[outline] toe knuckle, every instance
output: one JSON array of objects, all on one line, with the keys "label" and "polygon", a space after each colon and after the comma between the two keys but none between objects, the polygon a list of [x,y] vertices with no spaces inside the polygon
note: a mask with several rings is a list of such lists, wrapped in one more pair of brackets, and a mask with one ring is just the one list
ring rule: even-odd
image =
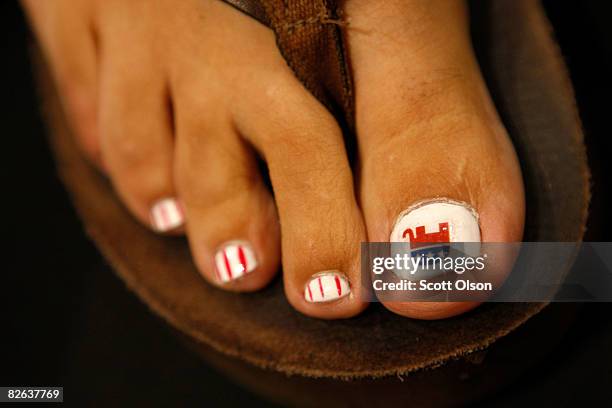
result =
[{"label": "toe knuckle", "polygon": [[108,147],[113,150],[113,155],[119,160],[125,162],[130,162],[135,160],[139,158],[140,152],[137,145],[134,141],[129,138],[124,138],[114,137],[108,142],[112,145]]},{"label": "toe knuckle", "polygon": [[112,157],[112,162],[114,163],[120,168],[133,170],[145,167],[147,162],[150,157],[150,153],[144,145],[133,138],[125,137],[121,138],[113,138],[107,142],[111,145],[107,149]]}]

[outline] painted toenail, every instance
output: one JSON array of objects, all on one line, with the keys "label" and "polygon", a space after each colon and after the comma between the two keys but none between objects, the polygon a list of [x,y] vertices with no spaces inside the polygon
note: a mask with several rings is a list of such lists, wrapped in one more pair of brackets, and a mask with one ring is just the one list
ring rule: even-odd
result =
[{"label": "painted toenail", "polygon": [[410,242],[411,248],[423,244],[441,242],[480,242],[481,239],[478,214],[471,206],[466,203],[445,199],[436,199],[419,202],[408,208],[399,215],[390,236],[390,242]]},{"label": "painted toenail", "polygon": [[217,252],[215,256],[216,272],[216,277],[219,282],[226,283],[237,279],[255,270],[258,264],[255,254],[250,244],[244,241],[232,241],[222,246]]},{"label": "painted toenail", "polygon": [[165,198],[157,201],[151,208],[150,215],[151,223],[154,229],[160,232],[166,232],[178,228],[184,224],[185,218],[183,209],[180,203],[175,198]]},{"label": "painted toenail", "polygon": [[306,286],[304,294],[306,301],[313,303],[323,302],[327,302],[339,299],[350,294],[350,287],[348,279],[344,275],[339,272],[333,271],[327,271],[313,275],[312,277]]}]

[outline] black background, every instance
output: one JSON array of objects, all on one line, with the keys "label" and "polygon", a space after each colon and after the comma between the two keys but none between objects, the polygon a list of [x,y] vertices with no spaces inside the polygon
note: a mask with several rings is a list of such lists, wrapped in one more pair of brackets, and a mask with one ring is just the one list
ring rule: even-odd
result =
[{"label": "black background", "polygon": [[[114,403],[125,405],[200,405],[223,406],[268,404],[207,366],[181,344],[165,325],[142,305],[109,270],[93,245],[86,237],[63,188],[56,176],[53,162],[46,143],[27,52],[28,31],[17,2],[3,0],[0,5],[0,40],[1,44],[0,89],[2,102],[0,128],[3,185],[1,222],[5,248],[0,279],[0,385],[63,385],[67,399],[78,405],[95,403],[104,406]],[[611,118],[612,33],[609,27],[610,14],[604,8],[606,0],[572,1],[552,0],[545,3],[570,69],[585,130],[591,167],[594,173],[592,211],[587,240],[610,241],[610,169],[609,122]],[[559,345],[552,349],[546,359],[534,365],[522,378],[502,392],[482,402],[483,406],[510,406],[534,403],[563,406],[610,403],[612,395],[612,308],[610,304],[587,304],[582,308],[579,318]]]}]

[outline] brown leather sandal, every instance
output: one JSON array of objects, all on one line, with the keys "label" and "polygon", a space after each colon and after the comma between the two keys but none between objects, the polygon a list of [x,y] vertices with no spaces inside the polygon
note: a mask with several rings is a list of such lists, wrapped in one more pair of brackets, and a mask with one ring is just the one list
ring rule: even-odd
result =
[{"label": "brown leather sandal", "polygon": [[[440,321],[416,321],[393,314],[374,304],[364,314],[346,321],[325,321],[308,318],[293,310],[286,301],[280,280],[258,293],[239,295],[215,289],[203,281],[192,263],[185,239],[157,236],[133,220],[113,193],[111,186],[78,154],[63,117],[48,75],[41,69],[50,133],[60,173],[88,232],[117,273],[150,308],[180,332],[191,346],[208,360],[248,386],[282,402],[303,405],[397,402],[420,405],[463,404],[513,379],[525,365],[544,352],[564,328],[570,309],[550,307],[519,330],[514,330],[545,308],[544,304],[523,303],[487,304],[459,317]],[[531,0],[473,1],[474,40],[480,63],[499,112],[517,148],[523,171],[527,197],[526,241],[581,241],[585,227],[589,197],[589,173],[582,136],[570,82],[549,24],[539,3]],[[231,3],[273,28],[281,51],[300,80],[351,130],[352,106],[350,74],[342,41],[342,16],[335,4],[328,0],[235,1]],[[515,359],[519,348],[525,360]]]}]

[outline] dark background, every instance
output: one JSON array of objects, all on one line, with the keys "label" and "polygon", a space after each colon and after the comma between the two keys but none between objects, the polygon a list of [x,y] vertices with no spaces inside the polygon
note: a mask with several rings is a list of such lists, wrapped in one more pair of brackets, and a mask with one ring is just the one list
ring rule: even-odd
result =
[{"label": "dark background", "polygon": [[[79,405],[95,403],[104,406],[120,402],[126,405],[209,405],[213,406],[262,405],[268,404],[205,365],[178,340],[165,325],[142,305],[111,272],[83,231],[64,190],[55,174],[53,162],[46,143],[27,52],[28,31],[17,2],[3,0],[0,4],[0,35],[2,61],[0,65],[0,90],[5,103],[1,110],[2,154],[4,189],[2,227],[5,251],[0,286],[0,385],[63,385],[68,400]],[[610,100],[612,65],[612,34],[608,23],[610,16],[601,0],[549,0],[545,4],[570,69],[585,130],[590,164],[594,174],[592,211],[587,240],[610,241],[610,172]],[[567,334],[544,361],[538,362],[516,382],[500,393],[482,402],[482,406],[509,406],[534,403],[567,406],[610,403],[612,395],[612,304],[587,304]]]}]

